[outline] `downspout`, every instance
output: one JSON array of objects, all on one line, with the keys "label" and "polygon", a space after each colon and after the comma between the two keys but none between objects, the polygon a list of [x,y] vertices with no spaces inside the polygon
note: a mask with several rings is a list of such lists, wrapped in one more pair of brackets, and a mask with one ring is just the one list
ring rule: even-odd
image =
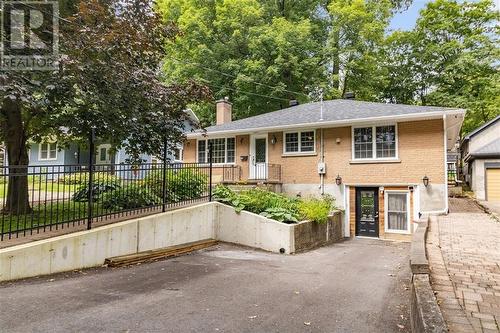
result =
[{"label": "downspout", "polygon": [[[320,131],[320,163],[324,163],[324,137],[323,128],[321,128]],[[321,175],[320,173],[320,183],[321,195],[324,195],[324,176],[326,176],[322,173]]]},{"label": "downspout", "polygon": [[446,114],[443,114],[443,126],[444,134],[443,132],[444,144],[444,181],[445,191],[444,189],[445,196],[444,201],[445,199],[445,209],[443,213],[448,214],[449,210],[448,197],[448,185],[447,164],[447,141],[446,120]]},{"label": "downspout", "polygon": [[[320,131],[320,163],[324,163],[324,137],[323,128],[321,128]],[[320,96],[320,121],[324,121],[323,98],[323,92],[321,89]],[[320,173],[320,191],[321,195],[324,195],[324,173]]]}]

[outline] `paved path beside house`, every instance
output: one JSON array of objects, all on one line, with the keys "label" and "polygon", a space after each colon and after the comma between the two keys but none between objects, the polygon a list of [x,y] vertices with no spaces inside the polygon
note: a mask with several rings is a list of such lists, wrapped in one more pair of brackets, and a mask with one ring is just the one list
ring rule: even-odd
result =
[{"label": "paved path beside house", "polygon": [[409,285],[408,244],[365,239],[354,239],[308,252],[291,256],[269,253],[225,244],[189,255],[152,263],[117,269],[101,268],[9,283],[0,284],[0,330],[7,332],[240,332],[409,332]]},{"label": "paved path beside house", "polygon": [[479,332],[483,333],[500,332],[500,223],[490,217],[471,199],[450,198],[450,214],[446,216],[441,216],[431,223],[427,241],[427,247],[431,269],[431,282],[445,319],[451,332]]}]

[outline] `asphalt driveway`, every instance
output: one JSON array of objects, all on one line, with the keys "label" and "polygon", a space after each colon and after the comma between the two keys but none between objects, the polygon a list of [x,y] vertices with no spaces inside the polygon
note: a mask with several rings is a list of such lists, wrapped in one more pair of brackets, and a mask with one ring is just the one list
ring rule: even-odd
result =
[{"label": "asphalt driveway", "polygon": [[0,284],[0,332],[409,332],[409,289],[408,244],[365,239],[355,239],[301,254],[289,256],[262,252],[226,244],[178,258],[124,268],[111,269],[101,268],[9,283]]}]

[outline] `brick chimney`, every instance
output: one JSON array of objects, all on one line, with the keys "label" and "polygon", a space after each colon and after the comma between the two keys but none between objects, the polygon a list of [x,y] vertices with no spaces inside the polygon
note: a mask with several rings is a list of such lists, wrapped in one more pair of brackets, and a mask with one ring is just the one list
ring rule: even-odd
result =
[{"label": "brick chimney", "polygon": [[222,125],[220,124],[230,123],[232,120],[232,103],[229,102],[229,97],[224,97],[226,98],[217,101],[216,104],[216,125]]}]

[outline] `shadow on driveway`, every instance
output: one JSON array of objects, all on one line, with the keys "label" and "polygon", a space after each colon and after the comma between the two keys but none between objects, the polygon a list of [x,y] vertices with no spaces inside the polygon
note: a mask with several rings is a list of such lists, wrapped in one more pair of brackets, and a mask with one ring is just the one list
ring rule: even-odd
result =
[{"label": "shadow on driveway", "polygon": [[409,332],[409,289],[408,244],[365,239],[354,239],[305,253],[288,256],[268,253],[226,244],[185,256],[132,267],[112,269],[101,268],[9,283],[0,284],[0,329],[6,332],[313,332]]}]

